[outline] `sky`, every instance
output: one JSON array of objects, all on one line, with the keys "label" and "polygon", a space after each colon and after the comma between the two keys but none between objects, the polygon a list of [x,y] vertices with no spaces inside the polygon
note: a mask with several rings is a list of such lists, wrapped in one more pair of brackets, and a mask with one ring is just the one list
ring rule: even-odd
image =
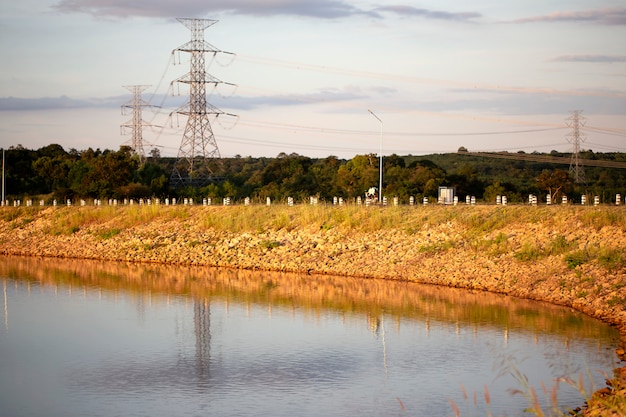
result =
[{"label": "sky", "polygon": [[222,52],[207,58],[207,73],[221,82],[207,87],[207,101],[224,113],[210,119],[220,156],[274,157],[283,152],[322,158],[332,155],[348,159],[363,153],[410,155],[455,152],[462,146],[471,151],[571,152],[575,139],[571,111],[580,110],[579,148],[601,152],[626,151],[626,3],[622,0],[533,0],[475,1],[427,0],[359,1],[347,0],[133,0],[24,0],[0,3],[0,148],[21,145],[32,150],[55,143],[67,149],[112,149],[131,144],[130,130],[120,128],[133,117],[126,107],[133,98],[126,86],[142,85],[143,141],[146,153],[156,147],[164,157],[178,155],[186,119],[175,111],[188,101],[188,86],[175,81],[190,71],[190,54],[175,50],[191,40],[191,31],[176,18],[216,19],[204,32],[204,40]]}]

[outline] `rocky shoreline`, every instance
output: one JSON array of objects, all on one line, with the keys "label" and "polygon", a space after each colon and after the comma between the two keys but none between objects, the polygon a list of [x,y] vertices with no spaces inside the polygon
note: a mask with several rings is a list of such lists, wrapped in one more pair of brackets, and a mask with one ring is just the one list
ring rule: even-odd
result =
[{"label": "rocky shoreline", "polygon": [[[255,223],[252,227],[229,226],[235,219],[262,214],[268,208],[195,207],[119,207],[102,216],[96,207],[49,208],[18,211],[10,207],[2,208],[0,223],[0,254],[207,266],[403,280],[499,293],[570,307],[614,325],[620,329],[621,341],[616,353],[623,361],[626,341],[626,261],[619,258],[626,245],[626,224],[621,207],[470,207],[388,208],[383,210],[401,210],[392,226],[362,228],[354,217],[362,213],[349,208],[321,208],[316,211],[300,207],[283,208],[265,223]],[[588,253],[597,254],[581,260],[575,257]],[[381,209],[362,207],[360,211]]]}]

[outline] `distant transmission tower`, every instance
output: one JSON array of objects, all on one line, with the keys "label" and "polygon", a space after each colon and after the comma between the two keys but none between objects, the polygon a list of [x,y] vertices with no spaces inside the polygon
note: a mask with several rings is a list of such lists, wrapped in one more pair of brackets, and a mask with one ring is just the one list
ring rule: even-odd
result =
[{"label": "distant transmission tower", "polygon": [[143,138],[143,127],[151,125],[142,119],[142,108],[150,105],[142,100],[141,93],[151,86],[145,85],[134,85],[130,86],[123,86],[131,92],[133,96],[130,102],[122,106],[122,114],[127,115],[130,111],[132,114],[132,119],[126,122],[121,125],[122,134],[126,134],[129,130],[131,133],[131,146],[136,155],[138,155],[141,164],[144,164],[146,158],[144,149]]},{"label": "distant transmission tower", "polygon": [[572,131],[568,134],[566,136],[569,142],[573,144],[573,146],[569,171],[573,175],[575,183],[585,183],[586,181],[583,167],[580,163],[579,155],[580,151],[580,143],[585,141],[585,137],[580,131],[581,127],[584,127],[586,120],[581,114],[583,110],[575,110],[570,111],[571,115],[566,121],[568,127],[572,128]]},{"label": "distant transmission tower", "polygon": [[209,166],[210,160],[220,158],[220,153],[209,120],[210,115],[218,116],[225,113],[207,102],[206,93],[206,84],[218,85],[221,81],[207,73],[206,69],[205,54],[210,53],[214,56],[218,53],[230,53],[219,50],[204,40],[204,30],[217,22],[217,20],[203,19],[179,18],[177,20],[191,30],[191,40],[174,51],[191,53],[190,72],[174,81],[175,82],[189,84],[189,102],[177,110],[176,113],[187,116],[186,126],[178,153],[178,158],[171,175],[170,182],[172,186],[183,186],[188,185],[201,186],[220,179],[213,174]]}]

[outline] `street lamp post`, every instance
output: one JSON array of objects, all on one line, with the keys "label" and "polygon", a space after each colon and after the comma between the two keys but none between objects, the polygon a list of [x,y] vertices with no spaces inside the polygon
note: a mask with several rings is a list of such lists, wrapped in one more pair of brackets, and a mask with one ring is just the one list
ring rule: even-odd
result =
[{"label": "street lamp post", "polygon": [[1,196],[2,200],[0,205],[4,207],[5,201],[4,202],[5,197],[5,151],[3,147],[2,152],[2,185]]},{"label": "street lamp post", "polygon": [[368,108],[368,112],[377,119],[380,123],[380,140],[379,163],[379,196],[378,200],[382,205],[382,199],[383,177],[383,121],[372,111]]}]

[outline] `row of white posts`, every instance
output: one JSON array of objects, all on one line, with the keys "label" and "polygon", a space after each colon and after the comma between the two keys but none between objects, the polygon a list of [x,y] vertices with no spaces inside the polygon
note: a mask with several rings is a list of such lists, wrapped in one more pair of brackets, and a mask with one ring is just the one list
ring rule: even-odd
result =
[{"label": "row of white posts", "polygon": [[[530,194],[529,196],[528,203],[532,205],[538,205],[538,200],[536,195]],[[600,196],[594,196],[593,203],[594,207],[600,205]],[[621,194],[616,194],[615,203],[617,206],[621,205]],[[581,205],[587,205],[588,203],[586,195],[581,195]],[[546,205],[550,205],[553,203],[550,193],[546,197]],[[568,197],[564,195],[561,200],[561,204],[568,204]]]},{"label": "row of white posts", "polygon": [[[155,198],[157,199],[140,199],[136,201],[132,199],[127,199],[119,200],[110,198],[107,202],[110,206],[139,204],[140,205],[159,205],[163,204],[167,206],[180,204],[187,205],[194,205],[194,198],[185,198],[180,200],[167,198],[163,199]],[[496,198],[496,205],[508,205],[507,196],[498,195]],[[343,197],[333,197],[333,205],[344,206],[346,202]],[[533,205],[538,205],[538,199],[536,195],[530,194],[528,198],[528,204]],[[467,195],[465,200],[466,205],[476,205],[476,197]],[[364,202],[360,195],[356,200],[356,204],[369,206],[372,202],[367,198]],[[202,206],[209,206],[213,204],[212,198],[208,197],[203,199]],[[228,206],[232,204],[232,200],[229,196],[222,199],[223,206]],[[310,196],[310,205],[318,205],[318,197]],[[616,194],[615,205],[621,205],[621,194]],[[596,206],[600,204],[600,196],[595,196],[593,200],[593,205]],[[586,205],[588,204],[586,195],[581,195],[581,205]],[[93,199],[93,205],[98,206],[103,205],[102,200],[98,199]],[[546,197],[546,204],[550,206],[553,202],[549,193]],[[21,200],[13,200],[13,207],[21,207]],[[294,206],[294,201],[293,197],[288,197],[287,202],[289,206]],[[422,205],[429,205],[429,197],[423,197]],[[393,205],[396,206],[400,205],[398,197],[393,197]],[[388,198],[383,196],[382,203],[383,207],[388,205]],[[560,204],[568,204],[568,200],[567,196],[563,196]],[[409,205],[415,205],[415,197],[410,196],[409,201]],[[249,197],[244,198],[244,205],[250,205],[251,201]],[[33,206],[33,200],[26,200],[26,207]],[[64,204],[71,207],[73,204],[72,200],[68,199]],[[87,205],[86,200],[81,199],[79,203],[82,207]],[[459,198],[455,195],[452,204],[456,206]],[[267,196],[266,203],[268,206],[272,204],[271,198]],[[0,204],[3,206],[10,206],[8,199]],[[62,205],[55,199],[52,204],[54,206]],[[45,206],[45,201],[40,199],[39,206]],[[439,198],[437,204],[444,204],[443,198]]]}]

